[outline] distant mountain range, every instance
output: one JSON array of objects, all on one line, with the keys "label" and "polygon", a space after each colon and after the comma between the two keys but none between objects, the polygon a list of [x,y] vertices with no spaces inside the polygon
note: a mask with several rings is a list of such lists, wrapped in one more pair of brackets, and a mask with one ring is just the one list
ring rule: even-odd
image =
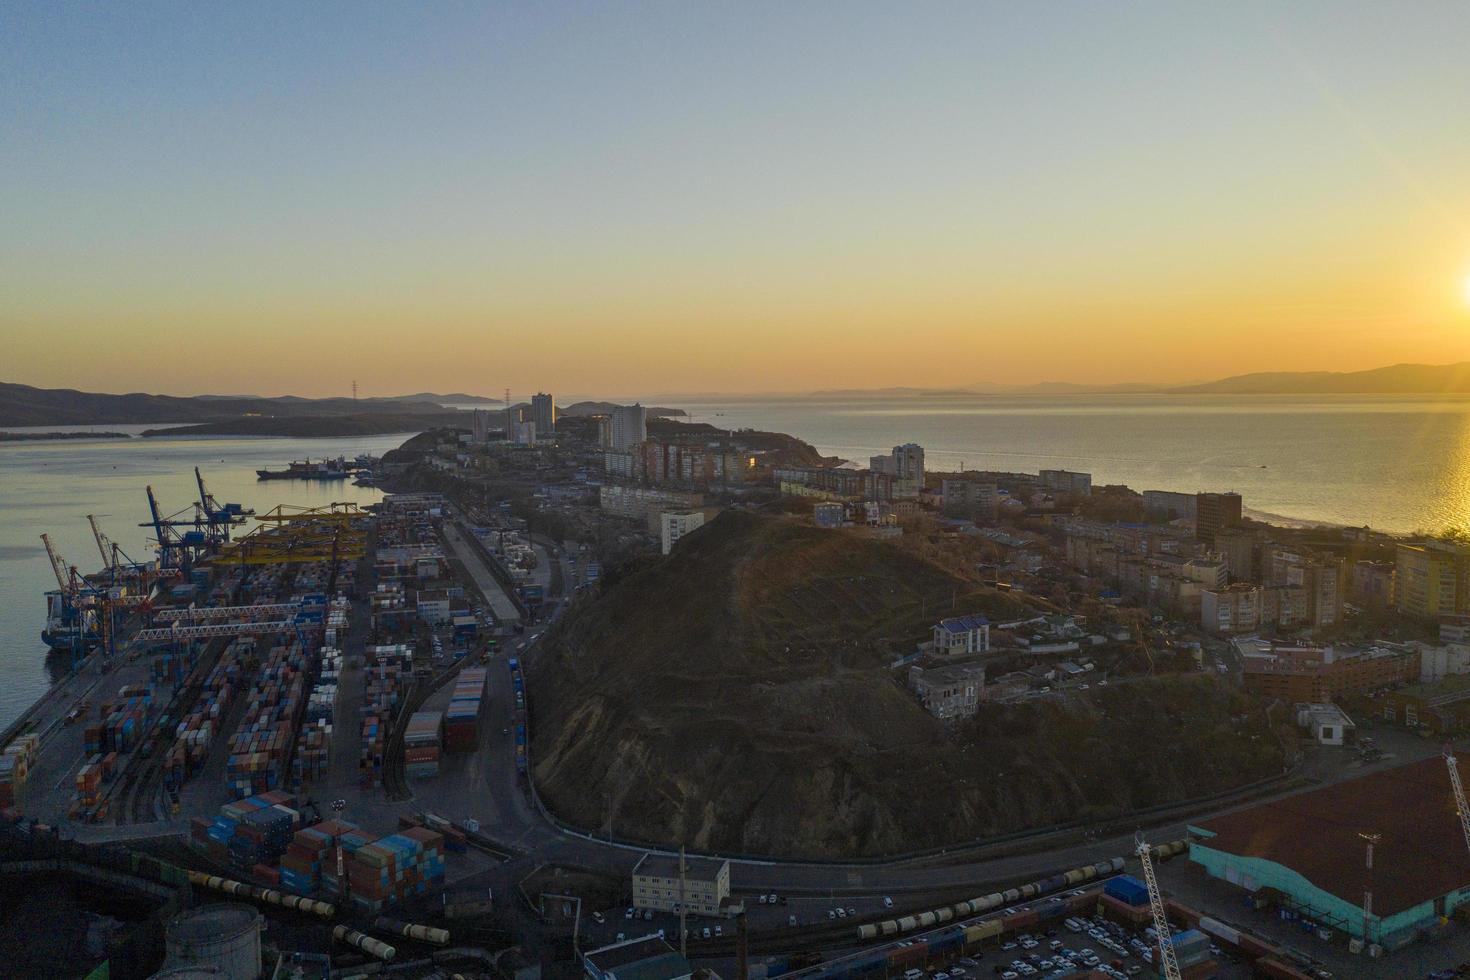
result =
[{"label": "distant mountain range", "polygon": [[1378,393],[1433,394],[1470,393],[1470,361],[1446,365],[1402,364],[1355,372],[1263,372],[1230,377],[1213,382],[1167,389],[1172,393],[1243,394],[1374,394]]},{"label": "distant mountain range", "polygon": [[1259,372],[1188,385],[1165,385],[1141,383],[1092,385],[1063,382],[1046,382],[1026,385],[980,382],[956,388],[895,387],[878,389],[842,389],[811,392],[812,397],[965,397],[977,395],[1064,395],[1144,393],[1161,394],[1449,394],[1470,393],[1470,361],[1444,365],[1402,364],[1354,372]]},{"label": "distant mountain range", "polygon": [[25,385],[0,382],[0,426],[178,423],[226,421],[251,416],[329,417],[380,414],[406,415],[418,413],[442,414],[444,410],[436,403],[408,400],[331,398],[311,399],[288,396],[274,398],[201,396],[183,397],[137,393],[116,395],[84,392],[70,389],[43,389]]}]

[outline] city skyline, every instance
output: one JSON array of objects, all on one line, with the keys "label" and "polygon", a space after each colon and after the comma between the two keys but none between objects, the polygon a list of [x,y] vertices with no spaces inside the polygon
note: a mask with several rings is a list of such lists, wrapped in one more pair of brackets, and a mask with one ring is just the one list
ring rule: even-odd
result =
[{"label": "city skyline", "polygon": [[[0,239],[0,330],[7,338],[7,381],[99,391],[343,395],[354,378],[370,393],[554,388],[572,392],[754,393],[1002,382],[1183,383],[1263,370],[1342,370],[1470,360],[1470,143],[1453,97],[1470,83],[1458,42],[1470,23],[1465,7],[1310,4],[1019,8],[991,5],[692,8],[673,6],[379,9],[367,15],[334,5],[197,12],[158,4],[101,12],[22,3],[0,14],[0,68],[19,83],[0,91],[0,169],[9,199]],[[247,357],[189,357],[197,346],[276,355],[265,378]]]}]

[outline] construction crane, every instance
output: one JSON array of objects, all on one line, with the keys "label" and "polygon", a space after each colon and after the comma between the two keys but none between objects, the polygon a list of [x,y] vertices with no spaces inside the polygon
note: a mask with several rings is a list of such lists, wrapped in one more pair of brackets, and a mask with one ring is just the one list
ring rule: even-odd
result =
[{"label": "construction crane", "polygon": [[1151,849],[1140,832],[1136,837],[1136,850],[1144,874],[1154,926],[1158,939],[1161,972],[1166,980],[1181,980],[1181,972],[1173,945],[1172,936],[1152,863]]},{"label": "construction crane", "polygon": [[1443,754],[1449,774],[1463,836],[1467,847],[1470,852],[1470,809],[1467,805],[1462,783],[1458,771],[1457,760],[1450,745],[1446,745],[1443,750]]}]

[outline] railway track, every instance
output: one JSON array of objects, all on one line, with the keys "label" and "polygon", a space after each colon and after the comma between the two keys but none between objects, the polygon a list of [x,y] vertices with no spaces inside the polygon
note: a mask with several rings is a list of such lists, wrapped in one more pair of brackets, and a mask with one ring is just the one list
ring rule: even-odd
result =
[{"label": "railway track", "polygon": [[391,802],[402,802],[412,799],[414,795],[406,778],[403,741],[406,730],[406,722],[416,712],[420,710],[430,697],[456,676],[470,658],[467,654],[426,683],[415,682],[406,701],[395,720],[386,751],[383,780],[385,794]]}]

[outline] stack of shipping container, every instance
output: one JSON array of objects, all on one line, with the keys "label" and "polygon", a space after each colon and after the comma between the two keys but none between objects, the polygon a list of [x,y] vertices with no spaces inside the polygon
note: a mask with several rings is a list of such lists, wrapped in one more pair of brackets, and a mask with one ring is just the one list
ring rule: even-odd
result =
[{"label": "stack of shipping container", "polygon": [[443,728],[443,713],[438,711],[421,711],[415,713],[409,720],[404,736],[405,766],[406,776],[411,779],[432,777],[438,775],[441,740],[441,732]]},{"label": "stack of shipping container", "polygon": [[370,647],[368,663],[365,667],[365,687],[361,731],[362,741],[359,762],[361,780],[364,787],[381,785],[385,749],[390,725],[412,673],[412,649],[408,644]]},{"label": "stack of shipping container", "polygon": [[346,864],[352,903],[358,910],[376,912],[384,907],[442,886],[444,878],[443,840],[441,835],[425,828],[415,827],[393,834],[356,849]]},{"label": "stack of shipping container", "polygon": [[34,764],[40,745],[39,735],[29,734],[15,738],[0,755],[0,809],[14,806],[29,776],[30,767]]},{"label": "stack of shipping container", "polygon": [[465,668],[458,674],[445,717],[444,750],[450,752],[474,751],[478,743],[478,723],[487,675],[486,668]]},{"label": "stack of shipping container", "polygon": [[287,849],[300,822],[299,814],[293,809],[294,797],[282,791],[273,791],[224,804],[215,819],[195,818],[191,821],[190,845],[217,863],[242,871],[251,872],[277,883],[279,873],[270,867]]},{"label": "stack of shipping container", "polygon": [[120,690],[116,698],[104,701],[99,707],[100,724],[87,726],[84,732],[84,754],[89,756],[101,753],[114,752],[124,753],[132,751],[143,734],[152,703],[151,690],[145,685],[131,685]]},{"label": "stack of shipping container", "polygon": [[292,768],[295,785],[305,787],[323,781],[329,772],[331,739],[334,726],[342,657],[338,649],[327,647],[320,652],[317,678],[309,696],[302,729],[298,738]]},{"label": "stack of shipping container", "polygon": [[345,821],[334,820],[324,822],[297,831],[280,862],[280,885],[286,890],[302,896],[313,896],[321,886],[324,872],[334,877],[337,845],[344,835],[359,830],[355,825]]},{"label": "stack of shipping container", "polygon": [[254,638],[242,637],[232,641],[205,679],[198,700],[174,728],[175,741],[164,757],[164,779],[166,787],[175,791],[201,767],[232,703],[241,686],[246,663],[254,655],[255,643]]},{"label": "stack of shipping container", "polygon": [[305,676],[308,655],[294,639],[288,645],[272,648],[258,674],[240,728],[230,740],[226,779],[237,799],[279,788],[283,785],[306,701]]}]

